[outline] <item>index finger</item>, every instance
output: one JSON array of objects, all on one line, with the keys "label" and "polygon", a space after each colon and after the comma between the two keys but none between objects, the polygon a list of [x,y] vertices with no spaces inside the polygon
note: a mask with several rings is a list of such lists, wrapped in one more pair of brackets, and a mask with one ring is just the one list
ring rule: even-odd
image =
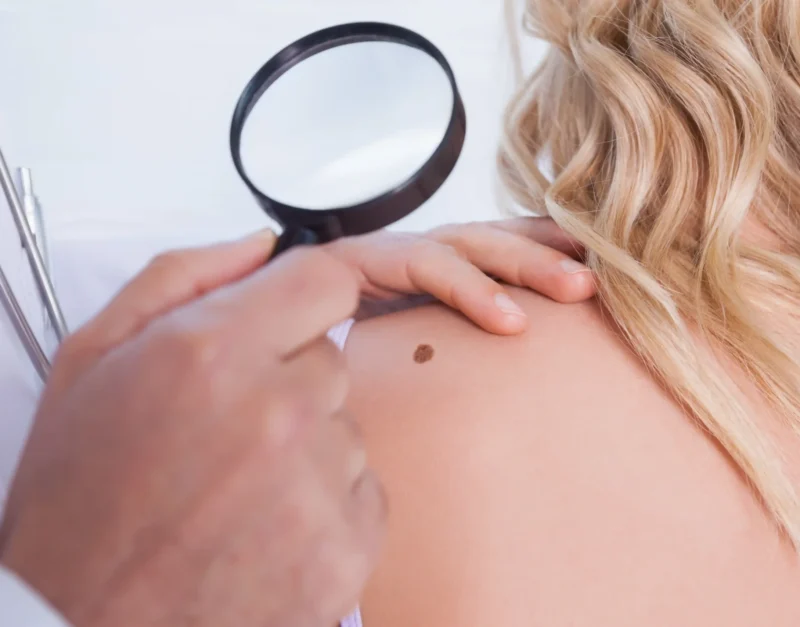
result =
[{"label": "index finger", "polygon": [[121,289],[119,293],[91,320],[65,340],[56,357],[56,364],[67,362],[68,368],[55,368],[49,385],[67,384],[103,355],[135,335],[156,318],[223,285],[242,278],[264,264],[274,247],[276,235],[265,229],[242,240],[171,252],[158,256],[141,272]]},{"label": "index finger", "polygon": [[317,247],[293,249],[239,282],[216,291],[191,307],[224,335],[233,351],[253,351],[287,357],[323,336],[335,325],[353,316],[359,303],[360,283],[355,272],[344,263]]},{"label": "index finger", "polygon": [[80,334],[94,337],[96,343],[111,347],[124,341],[155,318],[219,287],[242,278],[261,266],[268,259],[276,240],[275,234],[270,231],[261,231],[242,240],[189,249],[172,251],[160,255],[151,261],[146,268],[120,290],[107,306],[81,329]]},{"label": "index finger", "polygon": [[576,240],[561,229],[550,217],[536,216],[526,216],[488,222],[491,226],[532,240],[540,244],[557,250],[574,258],[581,258],[584,254],[584,247]]}]

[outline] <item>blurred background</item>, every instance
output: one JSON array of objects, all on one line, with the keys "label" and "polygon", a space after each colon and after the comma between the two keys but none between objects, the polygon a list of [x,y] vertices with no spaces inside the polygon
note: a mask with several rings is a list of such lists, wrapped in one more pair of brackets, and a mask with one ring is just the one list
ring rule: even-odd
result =
[{"label": "blurred background", "polygon": [[[394,228],[417,230],[443,223],[497,218],[495,155],[503,107],[513,88],[513,67],[503,0],[123,0],[0,0],[0,141],[11,167],[30,166],[46,219],[58,292],[74,324],[102,303],[111,288],[140,268],[152,254],[168,247],[238,236],[269,223],[232,168],[228,144],[230,118],[239,93],[255,71],[280,48],[313,30],[341,22],[371,20],[392,22],[420,32],[444,51],[454,69],[467,111],[468,129],[464,151],[453,175],[428,203]],[[20,267],[22,273],[15,281],[28,282],[4,203],[0,208],[1,257],[6,268]],[[529,39],[524,45],[524,65],[531,68],[542,55],[543,45]]]}]

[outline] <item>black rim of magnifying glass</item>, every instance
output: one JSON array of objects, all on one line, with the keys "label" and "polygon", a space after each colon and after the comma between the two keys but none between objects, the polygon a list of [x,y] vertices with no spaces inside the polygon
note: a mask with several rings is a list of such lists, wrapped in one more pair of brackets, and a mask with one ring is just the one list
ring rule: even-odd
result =
[{"label": "black rim of magnifying glass", "polygon": [[[230,133],[230,148],[236,170],[264,211],[283,226],[286,234],[291,229],[295,233],[282,243],[284,248],[299,243],[327,242],[345,235],[359,235],[385,227],[410,214],[435,194],[454,169],[462,150],[466,132],[466,114],[453,71],[443,53],[433,44],[418,33],[396,25],[376,22],[359,22],[339,25],[323,29],[306,36],[283,49],[259,69],[242,92],[233,115]],[[373,41],[388,42],[406,45],[423,51],[437,61],[448,77],[453,95],[453,106],[448,127],[437,149],[426,162],[403,183],[375,198],[353,205],[321,210],[314,210],[288,205],[271,198],[260,190],[248,177],[241,159],[241,139],[244,127],[251,111],[262,96],[273,83],[295,65],[321,52],[347,44]]]}]

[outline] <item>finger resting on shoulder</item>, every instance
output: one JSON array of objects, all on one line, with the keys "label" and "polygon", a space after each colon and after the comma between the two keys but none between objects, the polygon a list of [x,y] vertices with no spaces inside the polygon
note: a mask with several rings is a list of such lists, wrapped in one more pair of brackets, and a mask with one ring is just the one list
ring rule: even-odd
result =
[{"label": "finger resting on shoulder", "polygon": [[589,299],[596,294],[596,286],[593,274],[587,266],[558,250],[533,242],[524,241],[516,246],[518,256],[516,260],[517,268],[514,272],[509,271],[509,279],[517,279],[512,284],[532,289],[558,302],[565,303],[574,303]]},{"label": "finger resting on shoulder", "polygon": [[526,216],[490,222],[494,227],[525,238],[546,246],[553,248],[573,258],[582,258],[585,252],[583,245],[560,228],[551,217]]},{"label": "finger resting on shoulder", "polygon": [[478,269],[506,283],[517,286],[530,288],[559,302],[577,302],[591,297],[595,292],[594,282],[589,268],[560,250],[537,242],[514,231],[480,225],[451,232],[450,241],[454,248]]},{"label": "finger resting on shoulder", "polygon": [[444,303],[462,313],[483,329],[492,333],[504,335],[521,333],[527,326],[527,318],[522,310],[511,300],[498,283],[486,275],[482,267],[476,267],[471,260],[446,246],[439,245],[430,247],[426,255],[415,257],[408,265],[409,281],[417,291],[430,294]]}]

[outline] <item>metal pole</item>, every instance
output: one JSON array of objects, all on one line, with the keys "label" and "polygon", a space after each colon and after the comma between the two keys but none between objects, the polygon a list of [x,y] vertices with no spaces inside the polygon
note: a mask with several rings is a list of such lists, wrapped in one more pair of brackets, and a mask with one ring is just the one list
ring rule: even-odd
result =
[{"label": "metal pole", "polygon": [[11,210],[18,231],[21,237],[27,254],[31,269],[45,307],[53,325],[53,329],[58,340],[62,341],[68,332],[65,320],[56,296],[55,291],[41,255],[25,216],[22,204],[18,194],[3,154],[0,149],[0,182]]},{"label": "metal pole", "polygon": [[29,357],[42,381],[46,381],[50,368],[50,363],[37,338],[30,326],[18,302],[3,270],[0,267],[0,299]]}]

